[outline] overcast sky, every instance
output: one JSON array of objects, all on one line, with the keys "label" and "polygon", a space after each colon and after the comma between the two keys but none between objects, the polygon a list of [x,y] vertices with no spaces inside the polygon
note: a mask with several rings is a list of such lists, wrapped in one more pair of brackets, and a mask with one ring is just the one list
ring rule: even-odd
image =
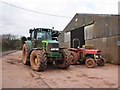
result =
[{"label": "overcast sky", "polygon": [[[118,14],[118,1],[120,0],[1,0],[0,3],[0,7],[2,12],[0,12],[0,17],[1,15],[0,21],[2,21],[2,25],[0,25],[0,30],[2,30],[2,32],[0,32],[0,34],[6,34],[8,33],[20,36],[29,36],[28,30],[31,28],[38,28],[36,27],[43,28],[50,28],[54,27],[57,30],[63,30],[74,16],[77,13],[85,13],[104,14]],[[17,8],[6,4],[1,2],[2,1],[13,5],[27,9],[36,11],[40,13],[34,13],[34,12],[29,11]],[[46,15],[47,14],[58,15],[56,18],[56,16],[52,16]],[[67,16],[65,17],[59,17],[61,16]],[[44,14],[39,14],[42,13],[46,13]]]}]

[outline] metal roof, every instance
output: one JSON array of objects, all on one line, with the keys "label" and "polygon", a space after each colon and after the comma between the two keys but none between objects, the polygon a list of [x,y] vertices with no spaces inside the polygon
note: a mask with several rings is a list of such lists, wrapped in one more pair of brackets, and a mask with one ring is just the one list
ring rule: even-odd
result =
[{"label": "metal roof", "polygon": [[65,32],[68,32],[77,28],[89,25],[89,24],[94,23],[94,17],[104,17],[102,18],[116,16],[120,16],[120,15],[116,14],[94,14],[80,13],[76,13],[75,15],[64,29]]}]

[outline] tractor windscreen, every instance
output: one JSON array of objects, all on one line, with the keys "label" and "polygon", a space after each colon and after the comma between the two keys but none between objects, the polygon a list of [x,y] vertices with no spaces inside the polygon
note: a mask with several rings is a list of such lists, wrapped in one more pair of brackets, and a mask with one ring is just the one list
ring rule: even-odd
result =
[{"label": "tractor windscreen", "polygon": [[48,31],[38,31],[37,34],[37,40],[46,40],[47,39],[52,40],[52,33]]}]

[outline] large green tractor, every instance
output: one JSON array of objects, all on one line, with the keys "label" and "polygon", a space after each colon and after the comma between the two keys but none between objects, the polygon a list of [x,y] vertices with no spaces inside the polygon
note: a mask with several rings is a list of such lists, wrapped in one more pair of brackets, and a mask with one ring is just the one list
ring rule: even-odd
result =
[{"label": "large green tractor", "polygon": [[55,38],[54,36],[56,32],[51,29],[39,28],[35,28],[37,29],[31,29],[29,30],[30,36],[24,44],[23,43],[22,54],[23,59],[23,64],[26,64],[24,65],[30,64],[32,69],[36,71],[42,71],[46,69],[48,63],[53,63],[59,68],[63,69],[67,69],[70,65],[70,54],[68,50],[69,49],[63,48],[59,48],[59,43]]}]

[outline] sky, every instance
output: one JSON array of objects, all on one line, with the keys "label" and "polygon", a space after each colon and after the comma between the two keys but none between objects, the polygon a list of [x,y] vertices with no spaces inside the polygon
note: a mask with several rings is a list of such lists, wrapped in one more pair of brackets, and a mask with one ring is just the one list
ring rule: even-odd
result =
[{"label": "sky", "polygon": [[[0,0],[0,24],[0,34],[12,34],[20,37],[21,36],[29,36],[29,29],[36,28],[48,28],[52,29],[53,26],[55,30],[57,30],[62,31],[67,25],[77,12],[78,13],[82,13],[99,14],[118,14],[118,4],[119,0]],[[15,5],[13,6],[11,6],[7,4],[10,4]],[[20,8],[13,7],[16,6]],[[23,9],[19,9],[21,8],[25,8]],[[34,12],[31,11],[36,11]]]}]

